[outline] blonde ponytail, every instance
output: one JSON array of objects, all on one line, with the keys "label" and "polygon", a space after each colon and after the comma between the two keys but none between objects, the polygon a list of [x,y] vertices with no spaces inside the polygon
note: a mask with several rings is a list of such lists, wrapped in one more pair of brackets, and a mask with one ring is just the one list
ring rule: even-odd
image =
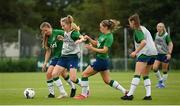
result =
[{"label": "blonde ponytail", "polygon": [[81,28],[74,23],[74,18],[70,15],[66,16],[68,17],[61,18],[61,20],[59,21],[66,23],[66,24],[70,24],[71,26],[71,30],[79,31],[80,29]]}]

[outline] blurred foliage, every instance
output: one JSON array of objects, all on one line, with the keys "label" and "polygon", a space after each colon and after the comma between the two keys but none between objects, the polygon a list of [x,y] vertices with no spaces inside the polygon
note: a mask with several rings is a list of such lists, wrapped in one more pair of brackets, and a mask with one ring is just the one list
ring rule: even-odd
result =
[{"label": "blurred foliage", "polygon": [[37,60],[33,58],[29,59],[30,58],[26,58],[22,59],[22,58],[19,60],[14,60],[10,58],[5,58],[7,59],[1,59],[0,64],[0,72],[32,72],[37,71]]},{"label": "blurred foliage", "polygon": [[[120,21],[122,28],[115,32],[114,33],[115,41],[113,45],[112,52],[113,56],[123,56],[124,41],[123,34],[123,28],[128,26],[128,17],[136,12],[140,15],[142,25],[146,26],[150,31],[153,36],[156,31],[156,24],[161,21],[165,23],[165,25],[170,27],[171,31],[171,37],[174,43],[174,53],[176,57],[180,58],[179,52],[180,42],[178,42],[180,39],[180,9],[180,5],[179,7],[180,1],[178,0],[162,0],[164,1],[158,0],[1,0],[0,3],[0,38],[3,38],[3,36],[8,36],[6,37],[8,41],[13,41],[17,34],[11,34],[11,30],[16,29],[27,27],[35,31],[39,31],[39,26],[41,22],[46,21],[50,22],[55,28],[59,28],[59,22],[60,18],[70,14],[75,18],[75,22],[81,27],[81,32],[84,34],[88,34],[94,37],[99,34],[99,23],[104,19],[116,19]],[[131,39],[133,37],[128,35],[128,39]],[[131,45],[130,40],[129,40],[127,44]],[[6,35],[6,32],[10,33]]]}]

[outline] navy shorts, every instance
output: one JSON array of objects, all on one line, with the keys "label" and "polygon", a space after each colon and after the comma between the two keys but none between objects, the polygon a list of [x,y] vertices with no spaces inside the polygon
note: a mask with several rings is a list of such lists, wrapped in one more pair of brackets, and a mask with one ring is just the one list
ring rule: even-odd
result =
[{"label": "navy shorts", "polygon": [[79,61],[78,56],[64,56],[60,57],[60,58],[57,64],[58,65],[67,69],[70,70],[70,68],[76,68],[77,70]]},{"label": "navy shorts", "polygon": [[166,54],[158,54],[156,60],[157,60],[164,63],[169,63],[169,59],[168,61]]},{"label": "navy shorts", "polygon": [[109,59],[104,59],[96,58],[96,61],[90,66],[96,71],[105,71],[109,69],[110,64]]},{"label": "navy shorts", "polygon": [[156,57],[157,56],[152,56],[140,55],[136,60],[136,62],[147,62],[147,65],[151,65],[154,64]]},{"label": "navy shorts", "polygon": [[59,59],[60,58],[54,58],[52,59],[51,60],[50,65],[55,66],[57,63]]}]

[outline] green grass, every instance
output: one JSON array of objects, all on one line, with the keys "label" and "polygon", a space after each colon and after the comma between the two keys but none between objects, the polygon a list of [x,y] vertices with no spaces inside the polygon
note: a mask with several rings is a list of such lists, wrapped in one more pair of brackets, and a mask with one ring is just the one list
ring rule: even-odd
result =
[{"label": "green grass", "polygon": [[[100,75],[98,74],[89,78],[90,84],[90,90],[91,96],[87,99],[83,101],[73,99],[73,98],[56,99],[56,98],[52,99],[44,98],[48,95],[48,91],[46,86],[45,73],[0,73],[0,105],[111,105],[160,105],[180,105],[180,72],[174,72],[169,72],[169,75],[166,88],[162,89],[155,88],[157,81],[153,73],[150,74],[150,78],[152,79],[152,94],[153,100],[151,101],[143,101],[142,99],[145,95],[145,89],[143,85],[143,81],[141,78],[141,82],[140,84],[137,88],[135,92],[134,97],[135,97],[133,101],[124,101],[119,98],[124,95],[123,94],[116,90],[104,84]],[[111,78],[121,83],[125,88],[129,89],[131,80],[133,75],[133,72],[112,72],[111,74]],[[34,99],[25,99],[23,95],[23,93],[24,89],[29,87],[34,88],[36,93],[36,95]],[[70,92],[70,88],[62,78],[62,80],[65,88],[68,93]],[[80,87],[77,87],[77,93],[78,95],[81,91]],[[56,95],[58,96],[59,93],[56,87]],[[78,73],[78,76],[80,76],[80,73]]]}]

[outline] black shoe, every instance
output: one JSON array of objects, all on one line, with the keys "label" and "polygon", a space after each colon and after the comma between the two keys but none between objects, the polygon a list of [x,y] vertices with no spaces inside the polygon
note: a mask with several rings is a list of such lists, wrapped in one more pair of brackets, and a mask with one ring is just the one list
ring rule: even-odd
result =
[{"label": "black shoe", "polygon": [[76,94],[76,89],[71,88],[73,89],[71,89],[70,97],[74,97]]},{"label": "black shoe", "polygon": [[152,97],[150,96],[146,96],[142,99],[145,100],[152,100]]},{"label": "black shoe", "polygon": [[55,98],[55,95],[54,95],[50,93],[48,96],[48,98]]},{"label": "black shoe", "polygon": [[133,95],[128,96],[126,95],[120,98],[123,100],[133,100],[134,96],[133,98]]}]

